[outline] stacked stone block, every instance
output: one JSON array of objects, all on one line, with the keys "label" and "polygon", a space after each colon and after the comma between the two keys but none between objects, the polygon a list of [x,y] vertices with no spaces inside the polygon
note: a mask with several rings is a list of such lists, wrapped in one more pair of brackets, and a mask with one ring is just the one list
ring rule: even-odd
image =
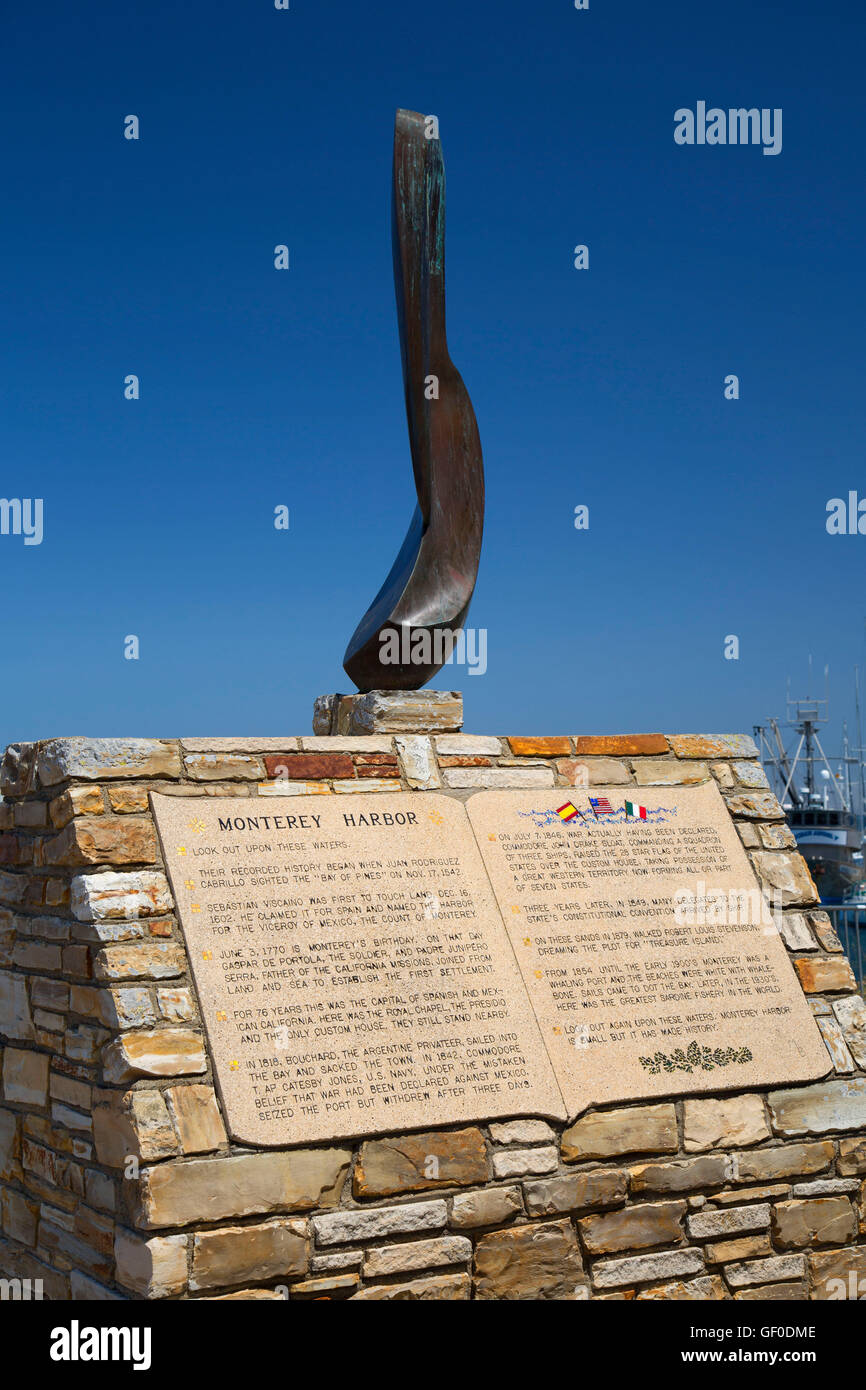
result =
[{"label": "stacked stone block", "polygon": [[[255,739],[60,739],[8,748],[3,765],[0,813],[0,1278],[25,1281],[51,1299],[751,1299],[841,1298],[866,1296],[866,1005],[748,737],[483,737],[450,732]],[[149,808],[149,793],[257,798],[435,789],[464,799],[481,787],[561,789],[578,786],[687,786],[714,777],[763,886],[783,902],[782,934],[827,1046],[829,1077],[821,1082],[760,1093],[731,1093],[594,1109],[567,1126],[525,1118],[333,1145],[257,1150],[228,1139],[184,947]]]}]

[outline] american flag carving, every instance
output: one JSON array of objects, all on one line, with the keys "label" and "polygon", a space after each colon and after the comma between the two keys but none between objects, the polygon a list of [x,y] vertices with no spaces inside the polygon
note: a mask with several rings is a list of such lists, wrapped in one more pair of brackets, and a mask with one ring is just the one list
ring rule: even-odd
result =
[{"label": "american flag carving", "polygon": [[613,815],[615,812],[608,798],[604,797],[595,798],[589,797],[590,804],[595,814],[596,818],[606,815]]}]

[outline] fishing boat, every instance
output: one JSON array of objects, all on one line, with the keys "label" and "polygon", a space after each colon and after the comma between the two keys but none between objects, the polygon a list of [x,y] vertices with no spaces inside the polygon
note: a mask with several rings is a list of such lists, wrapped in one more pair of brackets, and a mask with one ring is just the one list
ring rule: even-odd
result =
[{"label": "fishing boat", "polygon": [[[767,725],[754,725],[754,733],[771,786],[776,793],[801,852],[816,883],[822,903],[835,905],[864,899],[866,895],[866,874],[864,868],[863,764],[861,748],[850,750],[847,726],[843,726],[842,754],[834,759],[835,771],[825,752],[819,734],[819,726],[828,722],[828,699],[792,700],[788,697],[785,727],[794,732],[787,748],[780,719],[770,716]],[[856,706],[859,720],[859,692]]]}]

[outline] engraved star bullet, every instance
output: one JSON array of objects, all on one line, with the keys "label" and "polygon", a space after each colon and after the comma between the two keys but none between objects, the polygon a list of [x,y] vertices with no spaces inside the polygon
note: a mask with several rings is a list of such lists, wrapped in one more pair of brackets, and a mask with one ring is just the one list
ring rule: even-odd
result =
[{"label": "engraved star bullet", "polygon": [[531,938],[526,936],[523,940],[524,946],[531,946]]},{"label": "engraved star bullet", "polygon": [[185,846],[179,846],[177,850],[177,854],[184,856],[187,854],[187,850]]},{"label": "engraved star bullet", "polygon": [[239,1068],[239,1061],[235,1060],[230,1060],[230,1069],[236,1072]]},{"label": "engraved star bullet", "polygon": [[511,908],[512,913],[520,913],[521,909],[519,905],[512,905]]},{"label": "engraved star bullet", "polygon": [[555,1035],[562,1035],[562,1028],[558,1026],[554,1026],[552,1030]]},{"label": "engraved star bullet", "polygon": [[188,890],[193,890],[195,887],[194,881],[188,879],[184,881],[184,888]]},{"label": "engraved star bullet", "polygon": [[203,951],[202,956],[203,960],[208,961],[213,960],[213,955],[212,951]]},{"label": "engraved star bullet", "polygon": [[217,1010],[216,1015],[216,1020],[222,1022],[227,1021],[227,1015],[226,1011],[222,1010]]},{"label": "engraved star bullet", "polygon": [[492,833],[488,835],[488,840],[492,842],[495,842],[497,838],[496,835]]},{"label": "engraved star bullet", "polygon": [[540,979],[543,978],[543,972],[537,969],[534,973],[536,979]]},{"label": "engraved star bullet", "polygon": [[202,909],[200,904],[194,903],[191,906],[191,912],[195,914],[196,913],[200,913]]}]

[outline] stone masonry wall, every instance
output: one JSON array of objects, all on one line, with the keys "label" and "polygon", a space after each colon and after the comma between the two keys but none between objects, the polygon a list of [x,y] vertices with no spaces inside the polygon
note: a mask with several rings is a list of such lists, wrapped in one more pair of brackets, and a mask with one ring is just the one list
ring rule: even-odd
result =
[{"label": "stone masonry wall", "polygon": [[[748,738],[737,736],[496,738],[453,734],[188,740],[60,739],[8,748],[3,765],[0,813],[0,1279],[41,1280],[46,1299],[236,1298],[479,1299],[796,1299],[840,1297],[840,1284],[866,1292],[866,1006]],[[330,1146],[258,1151],[227,1140],[185,951],[149,810],[148,793],[250,797],[345,794],[435,788],[464,798],[480,787],[535,788],[691,784],[715,777],[763,886],[782,894],[784,939],[827,1046],[834,1073],[826,1080],[791,1088],[598,1108],[568,1126],[522,1119]]]}]

